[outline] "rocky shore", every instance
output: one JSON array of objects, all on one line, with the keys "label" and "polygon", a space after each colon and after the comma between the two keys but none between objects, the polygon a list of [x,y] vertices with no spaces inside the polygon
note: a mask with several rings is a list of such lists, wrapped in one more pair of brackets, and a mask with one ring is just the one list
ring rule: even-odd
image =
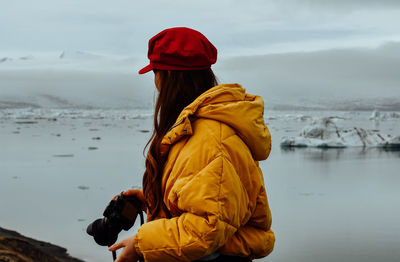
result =
[{"label": "rocky shore", "polygon": [[66,249],[52,244],[47,242],[36,240],[22,235],[17,232],[5,229],[0,227],[0,262],[82,262],[84,261],[72,257],[68,254]]}]

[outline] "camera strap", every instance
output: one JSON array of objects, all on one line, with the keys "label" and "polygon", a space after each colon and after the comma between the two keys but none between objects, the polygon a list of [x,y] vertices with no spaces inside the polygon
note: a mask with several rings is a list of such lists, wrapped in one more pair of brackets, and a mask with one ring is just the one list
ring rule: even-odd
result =
[{"label": "camera strap", "polygon": [[[139,210],[140,222],[140,226],[144,224],[144,217],[142,209],[140,212]],[[116,253],[116,251],[112,251],[113,260],[114,262],[117,258]],[[139,260],[140,262],[144,262],[144,258],[139,258]]]}]

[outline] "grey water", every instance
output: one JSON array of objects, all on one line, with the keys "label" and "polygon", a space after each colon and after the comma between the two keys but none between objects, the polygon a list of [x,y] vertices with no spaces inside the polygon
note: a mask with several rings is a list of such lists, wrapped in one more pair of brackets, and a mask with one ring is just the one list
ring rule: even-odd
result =
[{"label": "grey water", "polygon": [[[111,261],[111,255],[105,247],[97,246],[91,237],[86,234],[86,226],[95,219],[99,218],[108,202],[113,196],[130,187],[140,186],[144,167],[143,148],[149,137],[152,123],[151,115],[146,112],[131,115],[118,112],[86,112],[54,113],[38,116],[36,111],[26,112],[7,110],[0,117],[0,225],[38,239],[42,239],[66,247],[72,255],[88,261]],[[270,157],[261,163],[273,218],[272,227],[276,235],[275,250],[267,257],[258,261],[400,261],[400,175],[400,152],[374,148],[316,149],[311,148],[286,150],[280,148],[279,141],[283,135],[297,135],[303,126],[310,122],[312,118],[338,115],[343,118],[340,125],[377,129],[396,135],[400,135],[399,118],[380,121],[369,121],[369,112],[297,112],[278,111],[266,113],[266,120],[271,131],[273,144]],[[136,225],[130,231],[121,233],[120,238],[133,234],[138,230]]]},{"label": "grey water", "polygon": [[262,166],[265,171],[265,179],[270,195],[271,208],[274,215],[273,223],[277,239],[275,250],[268,261],[398,261],[400,257],[400,252],[398,248],[400,244],[400,201],[399,184],[400,152],[389,152],[379,149],[364,150],[356,149],[307,149],[285,150],[280,149],[272,155],[270,161],[265,162]]}]

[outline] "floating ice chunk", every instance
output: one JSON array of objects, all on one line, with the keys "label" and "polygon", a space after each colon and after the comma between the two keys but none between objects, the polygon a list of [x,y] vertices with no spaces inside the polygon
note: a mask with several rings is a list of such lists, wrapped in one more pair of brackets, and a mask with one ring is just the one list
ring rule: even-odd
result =
[{"label": "floating ice chunk", "polygon": [[381,147],[388,148],[388,149],[395,148],[400,148],[400,136],[395,136],[397,137],[394,137],[385,142],[380,144]]},{"label": "floating ice chunk", "polygon": [[35,58],[31,55],[25,55],[27,56],[22,56],[18,58],[21,60],[31,60]]},{"label": "floating ice chunk", "polygon": [[388,118],[388,117],[387,113],[378,111],[379,110],[374,110],[371,115],[369,119],[372,120],[384,120]]},{"label": "floating ice chunk", "polygon": [[400,118],[400,113],[392,112],[392,114],[391,112],[389,116],[392,118]]},{"label": "floating ice chunk", "polygon": [[356,127],[349,129],[342,129],[337,126],[333,118],[323,118],[312,123],[311,125],[304,127],[300,135],[296,137],[290,137],[286,136],[281,139],[281,147],[309,147],[332,148],[357,147],[400,147],[400,137],[393,138],[391,135],[382,134],[375,130],[366,130],[362,128]]},{"label": "floating ice chunk", "polygon": [[122,120],[139,119],[141,120],[146,119],[151,119],[153,116],[153,111],[146,109],[129,110],[99,109],[59,109],[37,108],[8,108],[2,109],[0,103],[0,120],[41,120],[46,119],[50,121],[57,121],[58,118],[71,119],[118,119]]},{"label": "floating ice chunk", "polygon": [[281,138],[281,147],[308,147],[329,148],[342,148],[346,147],[346,145],[339,141],[325,141],[320,139],[312,138],[307,138],[299,136],[300,137],[290,137],[286,136]]},{"label": "floating ice chunk", "polygon": [[395,119],[400,118],[400,113],[394,112],[388,113],[390,112],[382,112],[375,110],[374,110],[371,115],[369,119],[372,120],[380,120]]}]

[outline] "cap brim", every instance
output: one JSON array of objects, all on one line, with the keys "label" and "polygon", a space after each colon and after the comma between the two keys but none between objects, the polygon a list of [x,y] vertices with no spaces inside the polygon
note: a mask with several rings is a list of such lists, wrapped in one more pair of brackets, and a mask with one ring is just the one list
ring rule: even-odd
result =
[{"label": "cap brim", "polygon": [[139,74],[143,74],[148,72],[152,70],[153,70],[153,66],[150,64],[146,66],[139,71]]}]

